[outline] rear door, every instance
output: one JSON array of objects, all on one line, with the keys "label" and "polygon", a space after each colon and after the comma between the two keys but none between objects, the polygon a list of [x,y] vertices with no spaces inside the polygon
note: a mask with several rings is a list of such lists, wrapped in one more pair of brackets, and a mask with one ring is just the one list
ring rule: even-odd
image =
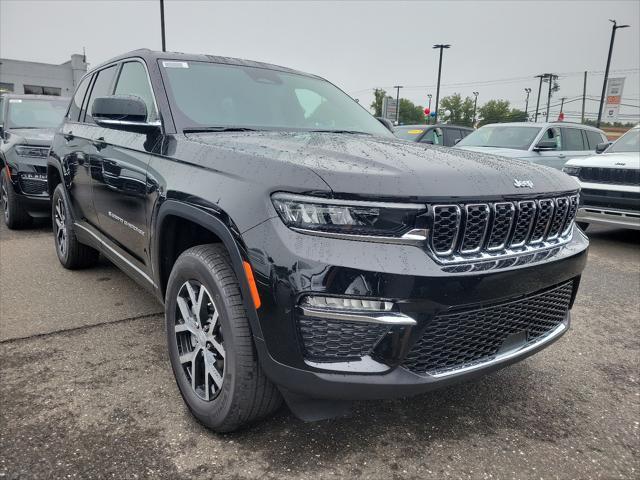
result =
[{"label": "rear door", "polygon": [[586,143],[582,133],[582,129],[578,127],[561,127],[562,137],[562,149],[560,153],[564,156],[564,162],[574,158],[580,158],[591,154],[592,153],[587,142]]},{"label": "rear door", "polygon": [[[146,202],[147,190],[147,168],[150,158],[149,153],[159,138],[157,134],[151,135],[97,127],[94,131],[92,139],[95,150],[95,171],[92,177],[93,187],[93,197],[100,230],[137,263],[139,267],[148,272],[148,240]],[[157,110],[145,64],[140,60],[134,59],[122,62],[113,91],[114,95],[133,95],[143,100],[147,106],[148,121],[158,120]]]}]

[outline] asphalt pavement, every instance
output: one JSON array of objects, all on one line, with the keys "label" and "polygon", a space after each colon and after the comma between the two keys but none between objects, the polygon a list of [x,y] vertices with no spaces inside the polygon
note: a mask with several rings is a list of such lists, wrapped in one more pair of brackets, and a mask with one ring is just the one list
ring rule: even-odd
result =
[{"label": "asphalt pavement", "polygon": [[8,231],[3,223],[0,229],[0,478],[74,478],[161,479],[214,478],[251,479],[263,478],[504,479],[640,479],[640,232],[603,228],[590,230],[591,250],[573,314],[571,331],[548,349],[520,363],[478,380],[409,399],[358,403],[351,417],[314,423],[300,422],[284,406],[276,415],[241,433],[215,435],[194,421],[182,401],[171,372],[165,346],[162,308],[151,296],[106,261],[92,270],[67,272],[58,264],[49,225],[18,232]]}]

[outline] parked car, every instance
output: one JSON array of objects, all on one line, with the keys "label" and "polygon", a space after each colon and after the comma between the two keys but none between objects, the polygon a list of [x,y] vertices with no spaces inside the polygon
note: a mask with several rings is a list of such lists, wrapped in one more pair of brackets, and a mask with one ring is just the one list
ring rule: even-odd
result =
[{"label": "parked car", "polygon": [[322,78],[278,66],[232,58],[139,50],[120,56],[94,69],[81,80],[60,131],[56,134],[48,161],[49,190],[52,196],[56,256],[69,270],[94,265],[99,251],[164,302],[169,356],[179,389],[192,414],[216,431],[230,431],[275,411],[283,397],[295,414],[305,419],[322,419],[345,413],[351,400],[395,397],[416,394],[486,373],[529,356],[559,338],[569,328],[569,314],[586,260],[588,239],[573,226],[579,184],[563,173],[463,150],[428,148],[395,139],[385,127],[346,94]]},{"label": "parked car", "polygon": [[395,127],[393,133],[397,138],[414,142],[451,147],[475,130],[473,128],[446,124],[432,125],[419,125],[406,125]]},{"label": "parked car", "polygon": [[1,198],[4,220],[9,228],[16,229],[28,226],[34,217],[50,217],[50,202],[47,190],[46,167],[46,160],[55,128],[59,126],[65,113],[69,99],[57,96],[4,94],[0,98],[0,174]]},{"label": "parked car", "polygon": [[489,124],[480,128],[459,142],[455,147],[467,150],[494,154],[517,159],[525,160],[559,169],[570,159],[584,157],[591,155],[598,144],[607,141],[604,132],[594,127],[564,122],[536,123],[526,122],[517,122],[513,123]]},{"label": "parked car", "polygon": [[590,223],[620,226],[632,229],[640,229],[640,126],[635,126],[610,146],[606,143],[601,144],[597,150],[603,150],[603,153],[581,159],[575,159],[567,162],[563,171],[577,178],[581,186],[581,203],[577,216],[580,225],[585,231]]}]

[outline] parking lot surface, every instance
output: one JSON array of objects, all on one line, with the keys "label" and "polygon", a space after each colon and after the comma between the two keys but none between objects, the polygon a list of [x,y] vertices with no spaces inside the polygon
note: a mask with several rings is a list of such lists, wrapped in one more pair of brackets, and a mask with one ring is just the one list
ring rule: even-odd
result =
[{"label": "parking lot surface", "polygon": [[640,469],[640,311],[640,232],[599,228],[590,229],[591,248],[568,334],[544,351],[520,363],[478,380],[409,399],[358,403],[351,417],[305,424],[283,407],[275,416],[237,434],[217,435],[201,427],[189,414],[174,383],[165,347],[162,308],[153,298],[106,261],[96,268],[80,272],[65,271],[57,262],[48,225],[19,232],[8,231],[2,223],[0,235],[0,478],[352,478],[444,478],[539,479],[638,478]]}]

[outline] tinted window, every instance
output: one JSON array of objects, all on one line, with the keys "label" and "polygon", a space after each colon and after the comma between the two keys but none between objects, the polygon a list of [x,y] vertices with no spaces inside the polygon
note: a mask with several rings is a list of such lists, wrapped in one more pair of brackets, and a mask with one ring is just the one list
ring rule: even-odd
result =
[{"label": "tinted window", "polygon": [[433,128],[427,132],[421,140],[422,143],[427,143],[437,145],[443,145],[443,134],[442,129],[438,128]]},{"label": "tinted window", "polygon": [[583,141],[582,133],[580,129],[574,128],[562,128],[562,149],[566,151],[579,151],[586,150]]},{"label": "tinted window", "polygon": [[91,77],[89,76],[83,79],[78,87],[70,104],[69,110],[67,118],[72,121],[77,121],[81,110],[83,101],[90,82],[89,81]]},{"label": "tinted window", "polygon": [[460,134],[459,129],[453,128],[443,128],[444,134],[444,145],[447,146],[451,146],[455,145],[455,141],[462,138]]},{"label": "tinted window", "polygon": [[97,77],[93,85],[90,96],[85,108],[85,122],[91,123],[95,123],[91,116],[91,109],[95,98],[107,96],[111,94],[111,88],[116,70],[116,66],[114,65],[98,72]]},{"label": "tinted window", "polygon": [[191,61],[187,62],[160,60],[160,66],[170,100],[174,118],[183,129],[209,127],[242,127],[260,129],[303,130],[344,130],[367,133],[387,137],[392,134],[367,111],[350,97],[330,83],[320,78],[264,68]]},{"label": "tinted window", "polygon": [[28,85],[23,85],[24,93],[27,94],[50,95],[55,96],[61,96],[61,88],[55,87],[40,86]]},{"label": "tinted window", "polygon": [[413,126],[403,126],[394,128],[393,132],[396,137],[400,139],[412,141],[417,141],[420,136],[424,133],[425,129],[415,125]]},{"label": "tinted window", "polygon": [[139,62],[135,61],[125,63],[122,68],[115,91],[115,95],[133,95],[142,99],[145,103],[147,107],[147,115],[148,121],[155,121],[157,116],[154,99],[145,67]]},{"label": "tinted window", "polygon": [[589,150],[595,150],[597,145],[605,141],[599,133],[594,131],[588,130],[585,131],[587,137]]}]

